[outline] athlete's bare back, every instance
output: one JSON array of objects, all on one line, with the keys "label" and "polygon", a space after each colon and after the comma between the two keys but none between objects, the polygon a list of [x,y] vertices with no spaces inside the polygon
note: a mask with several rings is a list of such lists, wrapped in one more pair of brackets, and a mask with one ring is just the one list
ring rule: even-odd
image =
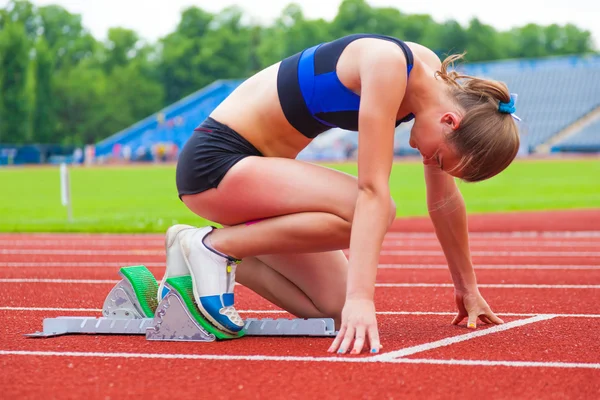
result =
[{"label": "athlete's bare back", "polygon": [[[294,158],[312,141],[291,126],[284,114],[278,97],[277,86],[277,76],[280,63],[276,63],[259,72],[245,81],[224,101],[212,112],[211,117],[232,128],[249,141],[266,157],[277,157]],[[393,43],[371,38],[366,38],[353,41],[343,52],[337,65],[337,72],[341,82],[349,89],[361,95],[359,66],[362,60],[374,51],[389,52],[396,52],[403,57],[400,49]],[[411,79],[433,79],[434,73],[441,64],[439,59],[430,49],[415,43],[406,42],[416,56]],[[398,118],[410,113],[406,100],[398,110]],[[406,98],[410,98],[409,91],[413,85],[409,82]],[[387,68],[384,64],[380,68]]]}]

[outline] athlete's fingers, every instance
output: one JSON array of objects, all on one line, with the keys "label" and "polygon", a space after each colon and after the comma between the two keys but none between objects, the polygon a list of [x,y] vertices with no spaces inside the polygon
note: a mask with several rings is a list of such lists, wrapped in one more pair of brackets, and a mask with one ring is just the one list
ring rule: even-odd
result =
[{"label": "athlete's fingers", "polygon": [[470,328],[475,329],[477,325],[477,319],[478,317],[476,313],[471,313],[468,317],[468,322],[467,327]]},{"label": "athlete's fingers", "polygon": [[376,324],[368,327],[368,333],[371,353],[378,353],[381,349],[383,347],[380,343],[380,340],[377,326]]},{"label": "athlete's fingers", "polygon": [[328,350],[328,352],[332,353],[336,351],[341,343],[344,337],[346,331],[346,327],[345,325],[340,328],[340,329],[336,337]]},{"label": "athlete's fingers", "polygon": [[354,338],[355,332],[355,327],[353,326],[349,326],[346,330],[343,341],[338,350],[338,353],[343,354],[348,350]]},{"label": "athlete's fingers", "polygon": [[486,312],[486,316],[492,323],[497,324],[503,324],[504,322],[502,319],[497,316],[491,311],[490,310],[487,314]]},{"label": "athlete's fingers", "polygon": [[363,325],[359,325],[356,329],[355,333],[354,346],[351,352],[351,354],[360,354],[364,346],[365,340],[365,328]]},{"label": "athlete's fingers", "polygon": [[459,312],[453,320],[452,323],[454,325],[456,325],[463,321],[466,316],[466,315],[461,312]]}]

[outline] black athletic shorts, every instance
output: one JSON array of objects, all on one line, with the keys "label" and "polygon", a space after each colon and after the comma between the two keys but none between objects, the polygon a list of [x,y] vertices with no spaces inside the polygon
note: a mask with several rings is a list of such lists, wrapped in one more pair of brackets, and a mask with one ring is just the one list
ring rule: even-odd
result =
[{"label": "black athletic shorts", "polygon": [[176,183],[179,196],[199,193],[217,187],[228,171],[238,162],[247,156],[263,156],[253,145],[231,128],[209,117],[195,129],[192,135],[184,146],[179,156],[176,171]]}]

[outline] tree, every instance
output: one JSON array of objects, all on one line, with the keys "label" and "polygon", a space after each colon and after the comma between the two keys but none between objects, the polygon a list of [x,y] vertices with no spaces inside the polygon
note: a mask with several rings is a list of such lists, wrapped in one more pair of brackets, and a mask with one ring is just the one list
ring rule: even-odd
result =
[{"label": "tree", "polygon": [[114,68],[126,66],[136,55],[137,50],[137,46],[140,40],[137,34],[132,30],[120,28],[111,28],[108,32],[108,39],[105,45],[103,60],[104,69],[109,75]]},{"label": "tree", "polygon": [[497,33],[493,27],[482,23],[477,18],[473,18],[470,22],[467,32],[468,42],[467,47],[468,59],[470,62],[477,61],[487,61],[502,58],[506,55],[502,53]]},{"label": "tree", "polygon": [[38,8],[39,19],[41,20],[41,33],[47,42],[50,49],[53,54],[55,68],[59,70],[73,66],[85,59],[91,58],[99,52],[100,46],[90,33],[85,30],[82,24],[82,19],[80,15],[70,13],[62,7],[54,5]]},{"label": "tree", "polygon": [[24,25],[19,22],[6,22],[0,32],[0,94],[0,142],[23,143],[29,138],[28,119],[29,114],[26,88],[27,84],[27,75],[29,60],[29,49],[27,35]]},{"label": "tree", "polygon": [[56,131],[55,120],[55,112],[53,90],[53,80],[54,70],[52,54],[44,37],[40,37],[36,46],[34,64],[34,106],[32,112],[32,134],[34,141],[42,143],[50,143],[54,141],[54,135]]}]

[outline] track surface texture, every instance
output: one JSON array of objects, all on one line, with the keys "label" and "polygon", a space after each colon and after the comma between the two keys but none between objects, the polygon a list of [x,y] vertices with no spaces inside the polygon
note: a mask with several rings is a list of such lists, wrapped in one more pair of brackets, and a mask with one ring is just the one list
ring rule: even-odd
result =
[{"label": "track surface texture", "polygon": [[[213,343],[149,342],[142,336],[67,336],[45,339],[27,339],[22,334],[41,330],[43,318],[61,316],[99,316],[104,298],[117,281],[120,266],[145,264],[159,280],[164,272],[164,240],[162,235],[0,234],[0,359],[3,397],[23,399],[56,398],[112,399],[125,398],[154,398],[167,388],[172,398],[241,399],[283,398],[288,399],[404,399],[408,398],[579,399],[600,398],[600,223],[600,208],[596,210],[478,215],[470,215],[471,248],[481,292],[493,309],[506,321],[503,325],[491,326],[478,322],[477,330],[466,329],[466,319],[458,327],[450,324],[455,312],[450,274],[430,223],[425,219],[399,219],[387,235],[381,254],[375,299],[383,351],[377,355],[339,356],[325,352],[333,339],[318,338],[247,337],[237,340]],[[240,285],[236,286],[236,306],[245,317],[289,318],[288,314]]]}]

